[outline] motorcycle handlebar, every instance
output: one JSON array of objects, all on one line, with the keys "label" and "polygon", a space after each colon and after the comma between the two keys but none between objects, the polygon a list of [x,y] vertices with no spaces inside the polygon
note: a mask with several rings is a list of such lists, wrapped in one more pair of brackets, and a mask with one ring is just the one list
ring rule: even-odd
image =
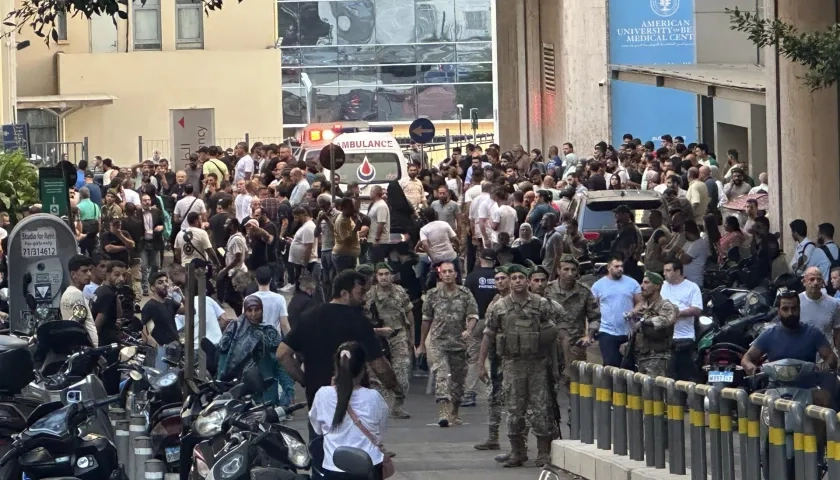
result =
[{"label": "motorcycle handlebar", "polygon": [[0,460],[0,467],[5,466],[12,458],[16,457],[18,453],[19,447],[15,442],[10,449]]},{"label": "motorcycle handlebar", "polygon": [[305,402],[301,402],[290,406],[288,407],[283,407],[283,409],[286,415],[292,414],[294,412],[306,407],[307,404]]},{"label": "motorcycle handlebar", "polygon": [[116,342],[112,344],[100,347],[93,348],[83,352],[87,355],[99,355],[107,353],[111,351],[119,348],[119,346]]}]

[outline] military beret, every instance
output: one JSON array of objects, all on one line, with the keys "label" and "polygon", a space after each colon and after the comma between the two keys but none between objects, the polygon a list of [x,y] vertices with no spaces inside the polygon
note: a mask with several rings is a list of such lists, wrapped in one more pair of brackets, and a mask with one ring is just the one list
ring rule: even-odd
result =
[{"label": "military beret", "polygon": [[544,266],[540,265],[539,265],[532,268],[529,273],[529,277],[535,274],[539,274],[540,273],[549,276],[549,274],[547,270]]},{"label": "military beret", "polygon": [[652,283],[656,284],[657,285],[662,285],[664,281],[662,276],[656,273],[651,271],[647,271],[644,276]]},{"label": "military beret", "polygon": [[501,273],[506,275],[510,275],[509,266],[505,265],[506,266],[499,266],[495,268],[495,272],[497,273]]},{"label": "military beret", "polygon": [[573,255],[568,254],[564,254],[560,257],[559,262],[562,263],[568,263],[576,265],[574,266],[579,266],[579,262],[578,261]]},{"label": "military beret", "polygon": [[370,276],[374,274],[375,270],[373,266],[369,264],[361,264],[356,267],[356,272],[366,276]]},{"label": "military beret", "polygon": [[392,273],[393,273],[393,269],[387,263],[383,262],[380,262],[375,265],[375,271],[384,270],[382,269],[387,270]]},{"label": "military beret", "polygon": [[524,266],[517,264],[510,264],[512,265],[508,265],[508,274],[511,275],[515,273],[520,273],[526,276],[527,278],[528,274],[529,276],[530,270]]}]

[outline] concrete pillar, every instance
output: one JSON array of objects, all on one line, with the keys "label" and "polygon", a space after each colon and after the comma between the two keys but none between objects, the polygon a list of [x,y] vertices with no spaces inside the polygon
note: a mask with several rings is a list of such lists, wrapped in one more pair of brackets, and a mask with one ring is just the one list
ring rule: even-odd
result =
[{"label": "concrete pillar", "polygon": [[496,71],[499,94],[497,127],[499,132],[499,137],[496,141],[504,150],[509,149],[512,145],[527,142],[527,105],[528,101],[526,91],[525,18],[525,6],[522,0],[496,0],[496,28],[497,56]]},{"label": "concrete pillar", "polygon": [[[765,53],[769,87],[767,95],[768,169],[770,193],[769,215],[772,229],[782,232],[785,250],[790,251],[792,247],[788,224],[796,218],[803,218],[808,224],[810,238],[815,238],[817,224],[829,221],[840,227],[840,163],[838,159],[838,95],[836,86],[812,92],[802,82],[807,69],[782,57],[774,50]],[[775,16],[785,22],[794,24],[801,33],[822,30],[835,22],[836,14],[835,0],[765,0],[765,8],[769,18]]]}]

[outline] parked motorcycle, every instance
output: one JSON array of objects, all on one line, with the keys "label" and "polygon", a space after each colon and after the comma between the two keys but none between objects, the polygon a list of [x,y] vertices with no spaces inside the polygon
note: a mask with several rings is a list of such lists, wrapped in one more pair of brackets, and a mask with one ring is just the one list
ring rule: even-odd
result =
[{"label": "parked motorcycle", "polygon": [[[28,348],[28,342],[11,336],[0,336],[0,455],[7,453],[12,443],[12,436],[20,433],[27,428],[27,420],[33,411],[44,402],[39,398],[24,395],[20,393],[34,377],[33,371],[34,367],[32,358]],[[19,470],[14,466],[0,467],[0,478],[6,479],[21,478]]]}]

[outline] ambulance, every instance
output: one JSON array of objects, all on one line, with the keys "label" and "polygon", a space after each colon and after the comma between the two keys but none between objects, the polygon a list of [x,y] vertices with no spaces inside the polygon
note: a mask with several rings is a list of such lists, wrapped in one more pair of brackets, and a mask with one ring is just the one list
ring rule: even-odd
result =
[{"label": "ambulance", "polygon": [[298,161],[305,161],[308,165],[313,164],[318,162],[320,151],[340,134],[344,128],[367,128],[369,124],[363,121],[353,121],[349,122],[319,123],[312,123],[305,126],[301,134],[300,142],[301,146],[297,154]]},{"label": "ambulance", "polygon": [[[365,128],[354,127],[344,128],[333,140],[333,144],[340,146],[345,154],[345,162],[336,172],[339,176],[339,187],[345,192],[348,184],[352,182],[358,183],[360,187],[361,212],[366,214],[370,201],[370,191],[374,186],[378,185],[386,189],[390,181],[399,181],[407,176],[408,162],[398,142],[392,135],[393,127],[374,126]],[[329,171],[325,169],[324,174],[330,179]]]}]

